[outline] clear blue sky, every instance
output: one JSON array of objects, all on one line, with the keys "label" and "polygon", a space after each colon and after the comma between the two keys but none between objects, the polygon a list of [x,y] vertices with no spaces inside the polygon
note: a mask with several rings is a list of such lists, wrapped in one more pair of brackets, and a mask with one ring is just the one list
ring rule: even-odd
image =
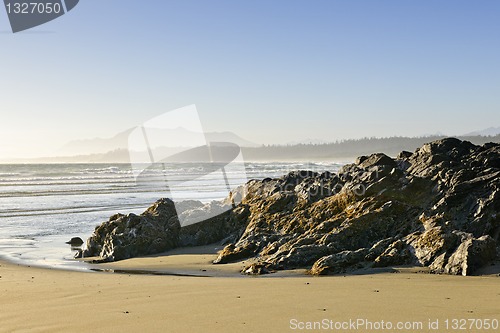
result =
[{"label": "clear blue sky", "polygon": [[399,1],[272,0],[252,1],[82,0],[73,11],[54,21],[24,33],[12,34],[4,10],[0,8],[0,143],[0,157],[47,154],[70,140],[97,137],[108,137],[162,113],[185,105],[196,104],[206,131],[232,131],[249,140],[261,143],[282,143],[310,138],[328,140],[369,136],[418,135],[440,132],[452,135],[500,125],[500,1]]}]

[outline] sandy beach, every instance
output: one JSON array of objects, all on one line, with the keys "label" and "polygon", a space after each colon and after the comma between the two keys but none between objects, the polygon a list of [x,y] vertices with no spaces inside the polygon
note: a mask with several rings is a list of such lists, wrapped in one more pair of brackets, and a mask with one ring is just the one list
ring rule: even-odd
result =
[{"label": "sandy beach", "polygon": [[[215,266],[209,263],[215,256],[208,250],[202,253],[195,251],[175,252],[153,257],[132,259],[110,264],[94,265],[102,269],[148,271],[210,276],[203,277],[95,272],[79,272],[21,266],[1,261],[0,272],[0,303],[2,307],[0,318],[2,332],[60,332],[70,330],[120,332],[279,332],[304,331],[316,322],[324,325],[315,331],[371,331],[364,325],[355,329],[337,326],[352,321],[374,325],[383,323],[415,325],[411,332],[430,332],[429,320],[435,324],[439,319],[439,332],[456,331],[445,327],[445,320],[462,319],[500,319],[500,278],[495,275],[476,277],[451,276],[416,273],[411,269],[396,273],[378,273],[344,276],[314,277],[304,275],[302,271],[289,272],[286,276],[269,276],[251,277],[238,275],[238,271],[242,264]],[[392,331],[387,328],[376,331]]]}]

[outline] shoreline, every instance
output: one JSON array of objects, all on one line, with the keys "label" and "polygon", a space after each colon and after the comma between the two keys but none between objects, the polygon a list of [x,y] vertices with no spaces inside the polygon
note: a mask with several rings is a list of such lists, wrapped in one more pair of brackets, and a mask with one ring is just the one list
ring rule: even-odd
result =
[{"label": "shoreline", "polygon": [[[306,268],[274,271],[268,274],[259,275],[245,274],[241,272],[247,265],[258,261],[256,257],[225,264],[213,264],[218,252],[225,247],[218,244],[190,247],[180,247],[158,254],[136,257],[112,262],[96,263],[91,261],[97,258],[65,259],[65,264],[54,264],[39,262],[34,263],[20,259],[10,259],[4,256],[0,256],[0,263],[28,268],[75,272],[89,272],[136,275],[165,276],[236,278],[254,277],[267,278],[312,277]],[[331,277],[344,277],[366,275],[391,274],[395,273],[446,276],[456,276],[454,275],[432,273],[427,266],[404,265],[402,266],[392,266],[376,268],[368,267],[351,270],[341,273],[325,275]],[[500,277],[500,259],[497,260],[478,270],[472,277]]]}]

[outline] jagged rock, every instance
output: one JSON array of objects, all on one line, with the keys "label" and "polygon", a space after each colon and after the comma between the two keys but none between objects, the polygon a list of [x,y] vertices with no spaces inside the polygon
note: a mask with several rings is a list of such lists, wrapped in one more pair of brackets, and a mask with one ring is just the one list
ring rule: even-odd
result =
[{"label": "jagged rock", "polygon": [[212,262],[215,264],[223,264],[238,261],[249,257],[255,255],[256,251],[256,246],[252,242],[247,242],[236,247],[234,244],[230,244],[225,247],[219,254],[217,258]]},{"label": "jagged rock", "polygon": [[362,168],[367,169],[371,167],[378,166],[389,166],[393,167],[396,166],[396,162],[393,159],[386,155],[381,153],[377,153],[371,155],[362,161],[359,165]]},{"label": "jagged rock", "polygon": [[390,238],[383,239],[375,243],[369,250],[367,254],[364,259],[367,261],[371,261],[372,262],[378,257],[384,253],[387,247],[394,242],[394,238],[390,237]]},{"label": "jagged rock", "polygon": [[270,274],[271,272],[267,267],[262,264],[256,263],[254,263],[242,270],[242,273],[248,275],[257,275]]},{"label": "jagged rock", "polygon": [[65,243],[70,245],[72,246],[77,247],[78,247],[84,244],[84,241],[79,237],[73,237],[67,242]]},{"label": "jagged rock", "polygon": [[112,216],[108,222],[105,222],[96,228],[93,234],[87,241],[86,248],[82,255],[85,257],[100,257],[102,261],[111,261],[125,259],[137,256],[159,253],[173,248],[177,246],[180,227],[174,203],[169,199],[160,199],[154,205],[150,207],[141,215],[130,214],[126,215],[119,214]]},{"label": "jagged rock", "polygon": [[[170,201],[156,204],[139,216],[117,214],[98,228],[88,242],[84,255],[95,255],[112,260],[163,251],[171,247],[200,245],[218,241],[228,244],[213,262],[221,264],[255,257],[255,266],[245,267],[252,272],[259,272],[258,266],[276,270],[298,268],[310,269],[312,275],[343,272],[361,266],[384,266],[410,264],[428,266],[434,272],[468,275],[495,258],[500,232],[500,145],[493,143],[477,146],[465,141],[448,138],[426,144],[413,153],[403,152],[394,159],[381,153],[358,158],[355,163],[343,166],[337,174],[326,172],[295,171],[277,179],[252,180],[233,191],[223,202],[210,204],[192,203],[182,213],[182,218],[210,216],[206,221],[181,228]],[[235,208],[225,211],[233,202],[242,202]]]},{"label": "jagged rock", "polygon": [[212,202],[202,206],[182,212],[181,216],[188,219],[194,217],[197,221],[202,215],[213,216],[206,219],[201,222],[192,224],[187,221],[187,226],[182,227],[179,232],[178,239],[178,246],[198,246],[211,244],[226,238],[237,229],[242,227],[239,223],[240,215],[245,214],[245,207],[240,207],[241,209],[231,214],[227,205],[219,202]]},{"label": "jagged rock", "polygon": [[336,273],[334,274],[345,272],[346,268],[351,268],[357,264],[363,262],[365,258],[369,251],[368,249],[365,248],[354,251],[344,251],[334,254],[323,257],[316,261],[311,268],[310,273],[314,275],[324,275],[332,273]]},{"label": "jagged rock", "polygon": [[343,187],[337,188],[336,186],[339,184],[339,179],[337,175],[332,174],[328,172],[326,172],[315,178],[310,178],[306,180],[295,186],[294,190],[298,198],[309,203],[315,202],[324,198],[330,196],[335,193],[336,187],[338,191]]},{"label": "jagged rock", "polygon": [[443,253],[455,248],[458,243],[458,236],[454,233],[445,233],[442,227],[435,227],[427,230],[422,234],[410,238],[414,238],[409,241],[410,250],[420,265],[427,266]]},{"label": "jagged rock", "polygon": [[298,245],[293,247],[288,251],[284,251],[274,254],[270,258],[264,262],[274,269],[292,269],[302,267],[313,264],[317,259],[326,255],[330,253],[330,249],[326,246],[313,244],[306,245]]},{"label": "jagged rock", "polygon": [[[224,210],[224,203],[212,203],[204,205],[198,202],[187,202],[175,205],[171,199],[160,199],[140,215],[130,214],[126,215],[118,214],[114,215],[106,222],[97,227],[92,236],[87,240],[86,249],[82,252],[82,257],[99,257],[98,261],[114,261],[139,256],[160,253],[179,246],[197,246],[211,244],[221,240],[238,231],[244,226],[241,222],[247,212],[243,206],[233,211]],[[212,217],[200,223],[189,224],[181,229],[177,213],[182,209],[181,214],[198,217],[200,213],[204,213]]]},{"label": "jagged rock", "polygon": [[464,241],[460,245],[450,257],[443,271],[448,274],[460,275],[460,274],[465,276],[471,274],[476,270],[494,260],[496,256],[496,243],[488,234],[477,239],[473,238],[470,236]]},{"label": "jagged rock", "polygon": [[405,243],[401,240],[397,240],[390,245],[380,256],[375,259],[373,263],[373,267],[383,267],[399,265],[405,265],[411,263],[411,258],[412,260],[411,254],[408,248]]}]

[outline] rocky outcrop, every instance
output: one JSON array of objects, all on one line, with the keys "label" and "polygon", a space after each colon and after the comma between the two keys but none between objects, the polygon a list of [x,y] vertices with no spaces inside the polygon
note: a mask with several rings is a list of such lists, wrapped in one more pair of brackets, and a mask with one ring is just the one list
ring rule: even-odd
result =
[{"label": "rocky outcrop", "polygon": [[328,173],[294,172],[284,177],[264,182],[252,181],[239,191],[248,193],[241,204],[248,206],[250,211],[245,232],[239,240],[219,253],[216,264],[256,255],[261,265],[271,270],[305,267],[313,274],[341,273],[363,267],[380,267],[411,264],[430,267],[433,272],[468,275],[494,259],[500,230],[500,218],[497,214],[500,208],[500,144],[488,144],[481,146],[450,138],[426,144],[414,153],[403,152],[395,160],[381,153],[358,158],[355,163],[344,166],[338,174]]},{"label": "rocky outcrop", "polygon": [[[375,154],[358,158],[355,163],[346,165],[337,173],[324,172],[296,171],[277,179],[253,180],[232,192],[226,202],[242,202],[237,207],[204,222],[181,228],[168,200],[161,201],[140,216],[118,216],[98,227],[87,243],[88,255],[97,255],[115,260],[136,255],[158,252],[177,246],[206,244],[224,240],[227,244],[213,263],[221,264],[253,257],[252,264],[242,270],[248,274],[256,274],[294,268],[308,268],[312,274],[335,274],[365,267],[379,267],[410,264],[430,267],[436,273],[458,274],[467,275],[496,258],[500,227],[500,145],[492,143],[478,146],[451,137],[424,145],[413,153],[403,152],[394,159],[383,154]],[[198,203],[193,214],[208,207]]]},{"label": "rocky outcrop", "polygon": [[[87,241],[85,250],[77,255],[83,257],[98,257],[95,261],[100,262],[115,261],[140,256],[160,253],[177,247],[203,245],[211,244],[226,238],[231,238],[231,232],[239,232],[243,228],[244,214],[241,209],[225,210],[222,203],[212,203],[204,205],[200,202],[194,201],[185,202],[181,205],[175,205],[171,199],[160,199],[140,215],[130,214],[126,215],[118,214],[114,215],[106,222],[97,227],[92,235]],[[182,214],[189,215],[196,215],[201,213],[210,214],[214,211],[224,212],[200,223],[189,225],[181,228],[178,215],[179,208]],[[236,233],[232,238],[236,240]]]}]

